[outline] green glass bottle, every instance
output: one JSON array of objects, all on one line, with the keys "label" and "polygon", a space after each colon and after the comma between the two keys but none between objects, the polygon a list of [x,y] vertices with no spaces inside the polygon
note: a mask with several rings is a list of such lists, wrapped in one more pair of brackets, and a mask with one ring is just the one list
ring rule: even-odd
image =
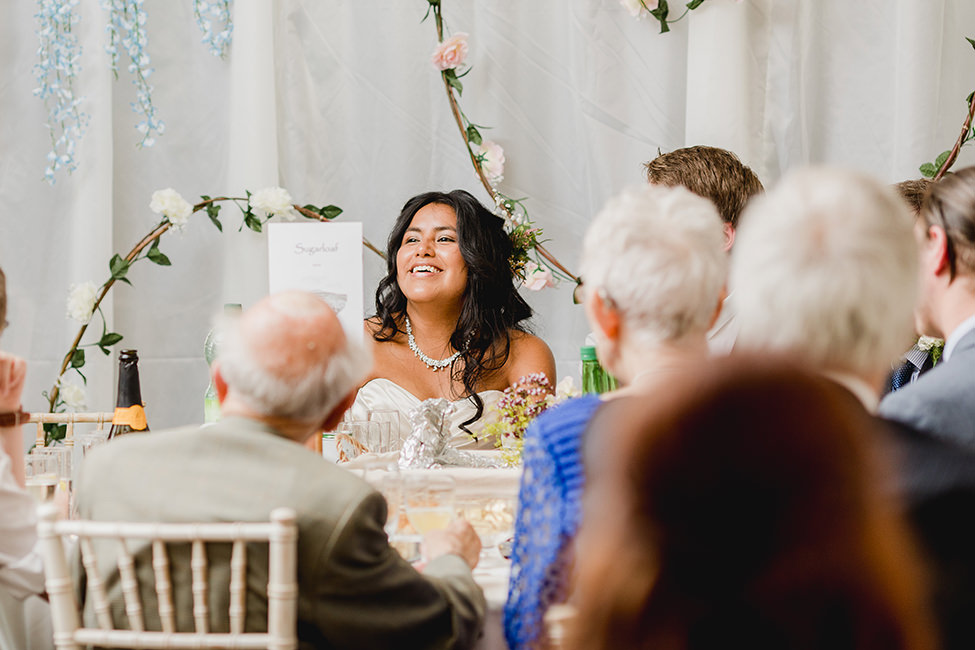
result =
[{"label": "green glass bottle", "polygon": [[118,384],[116,406],[108,439],[112,439],[133,432],[149,432],[141,395],[141,391],[138,367],[138,355],[136,350],[122,350],[119,355]]}]

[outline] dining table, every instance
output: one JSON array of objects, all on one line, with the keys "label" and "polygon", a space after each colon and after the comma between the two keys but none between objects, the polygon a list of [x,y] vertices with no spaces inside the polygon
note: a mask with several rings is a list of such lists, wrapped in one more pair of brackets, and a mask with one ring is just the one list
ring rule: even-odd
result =
[{"label": "dining table", "polygon": [[[503,630],[503,610],[507,595],[510,561],[502,555],[502,549],[513,535],[515,512],[522,471],[520,466],[503,466],[501,452],[488,450],[465,452],[477,465],[495,465],[488,467],[439,466],[428,468],[398,468],[398,452],[366,453],[337,465],[361,476],[387,497],[391,512],[403,514],[400,519],[407,520],[403,512],[402,491],[394,498],[382,487],[391,483],[383,478],[392,475],[401,486],[409,481],[423,483],[445,477],[452,479],[456,514],[468,520],[482,539],[482,550],[478,564],[472,572],[475,582],[482,588],[487,606],[483,633],[474,647],[478,650],[503,650],[507,648]],[[20,639],[31,638],[31,647],[50,647],[50,623],[46,603],[5,603],[0,600],[0,622],[7,614],[28,625],[25,629],[17,629],[12,638]],[[82,442],[74,451],[74,467],[80,464],[92,441],[81,437]],[[8,635],[0,634],[0,650],[13,650],[21,641],[3,642]],[[417,542],[413,548],[419,548],[417,531],[407,530],[406,537],[412,536]],[[97,442],[104,442],[103,431],[99,433]],[[391,533],[391,542],[398,536]]]},{"label": "dining table", "polygon": [[[513,536],[515,510],[522,472],[521,467],[470,467],[448,466],[429,468],[400,468],[396,466],[397,452],[365,454],[339,465],[359,474],[383,493],[390,500],[390,493],[383,490],[384,480],[389,474],[399,475],[396,483],[403,484],[407,479],[421,482],[438,477],[447,476],[453,479],[455,500],[459,514],[467,519],[481,537],[483,546],[478,565],[472,572],[475,581],[483,590],[487,605],[486,616],[482,635],[475,647],[479,650],[503,650],[507,648],[503,630],[503,610],[507,595],[510,560],[502,556],[501,546]],[[476,462],[501,462],[501,453],[489,450],[468,451]],[[395,510],[395,504],[390,504],[391,510]]]}]

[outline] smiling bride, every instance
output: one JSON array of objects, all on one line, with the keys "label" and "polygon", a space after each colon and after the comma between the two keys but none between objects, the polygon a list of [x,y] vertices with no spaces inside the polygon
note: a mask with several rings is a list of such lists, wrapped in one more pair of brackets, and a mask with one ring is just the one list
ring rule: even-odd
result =
[{"label": "smiling bride", "polygon": [[364,419],[370,410],[400,410],[400,434],[409,434],[408,413],[424,399],[445,398],[453,403],[450,425],[452,446],[490,448],[495,442],[479,435],[502,391],[529,373],[543,372],[555,383],[555,362],[548,345],[525,329],[532,310],[518,292],[509,262],[512,246],[501,221],[464,190],[425,193],[406,201],[387,242],[387,275],[380,281],[376,294],[376,315],[364,321],[367,338],[373,341],[374,367],[359,391],[351,412],[354,419]]}]

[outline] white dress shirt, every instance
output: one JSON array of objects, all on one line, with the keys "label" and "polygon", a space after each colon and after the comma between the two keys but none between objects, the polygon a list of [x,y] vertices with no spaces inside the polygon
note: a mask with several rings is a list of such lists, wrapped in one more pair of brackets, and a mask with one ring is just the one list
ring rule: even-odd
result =
[{"label": "white dress shirt", "polygon": [[733,300],[733,293],[729,293],[723,301],[720,313],[713,326],[707,333],[708,346],[711,356],[725,356],[731,352],[737,338],[739,327],[736,317],[736,311]]},{"label": "white dress shirt", "polygon": [[44,578],[42,561],[36,547],[36,502],[16,481],[12,473],[10,458],[0,450],[0,589],[17,599],[44,592]]}]

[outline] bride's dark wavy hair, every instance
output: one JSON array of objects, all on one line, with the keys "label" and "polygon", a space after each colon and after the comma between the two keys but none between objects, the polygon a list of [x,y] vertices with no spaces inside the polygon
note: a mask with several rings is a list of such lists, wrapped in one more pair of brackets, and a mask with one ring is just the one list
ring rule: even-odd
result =
[{"label": "bride's dark wavy hair", "polygon": [[503,228],[503,220],[490,212],[471,194],[461,189],[449,192],[429,192],[418,195],[407,201],[395,223],[387,241],[387,274],[379,283],[376,293],[376,316],[381,325],[373,336],[376,341],[390,341],[401,331],[399,325],[406,310],[407,300],[398,285],[396,259],[405,233],[416,213],[427,204],[441,204],[451,207],[457,215],[457,233],[459,248],[468,271],[461,312],[450,340],[451,346],[462,354],[451,366],[452,379],[463,384],[466,396],[477,408],[474,416],[460,425],[464,429],[483,415],[483,402],[475,389],[481,379],[505,366],[510,354],[510,330],[528,331],[525,321],[532,316],[531,308],[518,292],[509,262],[513,244]]}]

